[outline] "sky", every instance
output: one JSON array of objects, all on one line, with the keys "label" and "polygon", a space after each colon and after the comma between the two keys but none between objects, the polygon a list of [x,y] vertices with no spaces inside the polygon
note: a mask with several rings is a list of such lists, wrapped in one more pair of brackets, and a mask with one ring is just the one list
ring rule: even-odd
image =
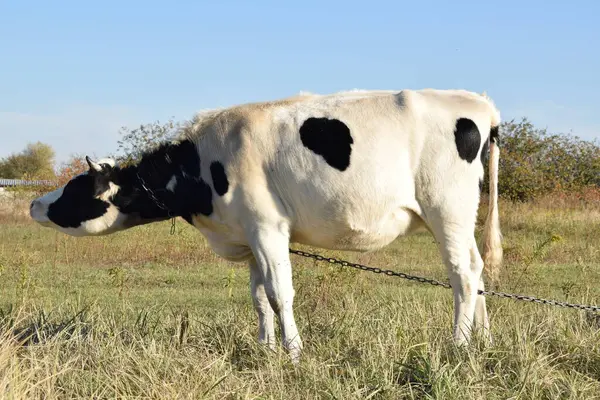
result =
[{"label": "sky", "polygon": [[295,2],[273,1],[170,1],[106,0],[101,2],[0,0],[0,158],[22,150],[30,142],[42,141],[55,148],[58,164],[73,154],[87,154],[99,157],[116,152],[120,128],[171,119],[180,120],[190,118],[199,110],[290,96],[301,91],[327,93],[350,89],[460,88],[486,93],[493,98],[504,120],[527,118],[538,127],[554,133],[569,133],[585,139],[600,139],[600,50],[600,1],[508,0],[491,2],[477,1],[350,1],[303,0]]}]

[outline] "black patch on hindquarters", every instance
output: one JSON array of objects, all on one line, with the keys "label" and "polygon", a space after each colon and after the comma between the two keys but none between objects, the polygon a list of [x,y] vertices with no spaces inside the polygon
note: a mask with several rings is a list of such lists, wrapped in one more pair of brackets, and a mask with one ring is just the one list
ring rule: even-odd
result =
[{"label": "black patch on hindquarters", "polygon": [[487,139],[484,143],[480,156],[481,161],[484,168],[486,167],[485,161],[489,153],[489,147],[490,143],[495,143],[497,146],[499,143],[499,128],[498,126],[490,128],[490,132],[489,141]]},{"label": "black patch on hindquarters", "polygon": [[348,126],[341,121],[336,119],[310,117],[304,122],[300,128],[300,134],[301,140],[304,146],[315,153],[323,157],[330,166],[344,172],[349,167],[353,141]]},{"label": "black patch on hindquarters", "polygon": [[65,228],[76,228],[80,226],[82,222],[104,216],[110,204],[100,199],[95,198],[95,196],[109,189],[108,180],[88,174],[83,174],[72,179],[65,187],[61,196],[55,202],[51,203],[48,207],[47,217],[53,222],[58,225]]},{"label": "black patch on hindquarters", "polygon": [[211,162],[210,168],[211,176],[213,181],[213,185],[217,194],[220,196],[222,196],[227,193],[229,185],[225,169],[222,163],[218,161]]},{"label": "black patch on hindquarters", "polygon": [[495,126],[490,129],[490,140],[491,142],[496,144],[499,145],[499,126]]},{"label": "black patch on hindquarters", "polygon": [[486,140],[481,151],[480,158],[482,165],[484,168],[485,170],[485,161],[487,156],[489,152],[489,142]]},{"label": "black patch on hindquarters", "polygon": [[459,118],[456,123],[454,133],[457,150],[460,158],[470,163],[477,157],[481,142],[481,135],[476,125],[472,120],[465,118]]}]

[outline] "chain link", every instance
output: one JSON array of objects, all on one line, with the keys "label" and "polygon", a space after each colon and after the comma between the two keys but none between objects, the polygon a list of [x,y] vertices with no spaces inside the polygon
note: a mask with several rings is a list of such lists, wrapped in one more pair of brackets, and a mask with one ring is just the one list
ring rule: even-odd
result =
[{"label": "chain link", "polygon": [[158,207],[166,211],[171,217],[171,213],[169,209],[159,200],[157,198],[154,194],[152,190],[147,187],[143,178],[136,172],[136,175],[142,187],[151,198]]},{"label": "chain link", "polygon": [[156,205],[160,208],[167,212],[168,217],[171,218],[172,222],[170,230],[170,234],[173,235],[175,234],[175,230],[176,216],[173,215],[169,208],[164,205],[154,194],[154,192],[146,186],[144,179],[140,176],[138,172],[135,173],[142,187]]},{"label": "chain link", "polygon": [[[323,256],[306,252],[299,250],[289,249],[290,253],[305,257],[314,259],[318,261],[324,261],[329,263],[371,272],[388,276],[393,276],[417,282],[450,289],[452,288],[450,284],[438,281],[434,279],[411,275],[405,273],[368,266],[360,264]],[[536,303],[583,310],[594,312],[600,312],[600,307],[596,306],[569,303],[523,295],[513,294],[488,290],[478,290],[479,295],[495,296]]]},{"label": "chain link", "polygon": [[176,218],[174,217],[172,217],[171,219],[172,225],[171,223],[170,235],[174,235],[175,233],[176,225],[175,227],[176,222]]}]

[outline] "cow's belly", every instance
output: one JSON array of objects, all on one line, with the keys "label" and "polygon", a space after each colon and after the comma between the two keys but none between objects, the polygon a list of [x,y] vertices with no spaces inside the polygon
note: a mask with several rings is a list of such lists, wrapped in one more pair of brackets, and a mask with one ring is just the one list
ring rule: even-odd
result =
[{"label": "cow's belly", "polygon": [[318,213],[313,214],[316,218],[298,218],[299,223],[292,225],[292,242],[313,246],[338,250],[361,251],[371,251],[379,249],[389,244],[399,236],[411,234],[425,227],[423,220],[419,215],[420,211],[411,204],[402,205],[387,209],[378,209],[375,203],[362,202],[349,205],[340,213],[323,213],[329,217],[318,218]]},{"label": "cow's belly", "polygon": [[399,236],[410,234],[424,227],[423,221],[410,210],[397,210],[393,217],[380,221],[378,227],[356,227],[349,224],[324,224],[313,229],[293,229],[291,242],[335,250],[362,251],[372,251],[377,250],[388,245]]},{"label": "cow's belly", "polygon": [[316,175],[287,190],[284,196],[286,203],[292,211],[292,241],[303,244],[341,250],[364,251],[376,250],[387,245],[399,236],[411,234],[424,226],[421,210],[415,196],[414,180],[407,167],[403,168],[397,163],[388,175],[375,170],[371,165],[365,165],[346,175],[329,176],[325,173]]}]

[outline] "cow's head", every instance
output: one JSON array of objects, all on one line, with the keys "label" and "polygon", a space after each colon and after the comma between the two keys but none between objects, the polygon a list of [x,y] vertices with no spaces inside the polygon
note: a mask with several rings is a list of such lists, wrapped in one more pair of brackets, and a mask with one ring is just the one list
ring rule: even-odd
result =
[{"label": "cow's head", "polygon": [[89,170],[74,177],[64,186],[32,201],[30,208],[30,215],[37,222],[44,226],[51,227],[69,235],[79,236],[104,235],[149,222],[168,218],[167,212],[158,208],[149,198],[135,178],[134,170],[118,168],[112,159],[105,159],[95,162],[86,156]]}]

